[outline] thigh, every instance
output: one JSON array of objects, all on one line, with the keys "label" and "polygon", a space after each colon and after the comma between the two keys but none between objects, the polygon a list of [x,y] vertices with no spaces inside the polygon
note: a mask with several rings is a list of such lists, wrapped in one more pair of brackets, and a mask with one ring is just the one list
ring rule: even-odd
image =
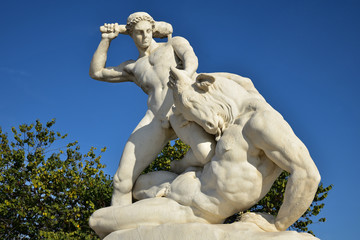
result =
[{"label": "thigh", "polygon": [[124,149],[120,162],[119,167],[116,174],[120,178],[120,182],[123,179],[132,179],[133,183],[143,170],[153,161],[173,135],[173,131],[170,129],[166,129],[161,126],[161,121],[154,117],[154,115],[149,109],[146,114],[132,133],[127,142]]}]

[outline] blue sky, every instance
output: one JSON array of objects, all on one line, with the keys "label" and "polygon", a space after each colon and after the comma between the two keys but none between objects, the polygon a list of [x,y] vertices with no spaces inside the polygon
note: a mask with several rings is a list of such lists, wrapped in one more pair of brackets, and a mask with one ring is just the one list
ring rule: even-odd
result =
[{"label": "blue sky", "polygon": [[[128,15],[136,11],[147,11],[157,20],[172,23],[175,36],[182,36],[188,39],[199,59],[199,72],[230,72],[251,78],[256,87],[272,106],[279,111],[290,124],[298,136],[307,146],[322,175],[324,185],[335,184],[326,201],[321,216],[327,218],[327,223],[315,224],[312,228],[320,239],[356,239],[359,213],[356,202],[360,196],[358,184],[358,155],[360,128],[359,92],[360,60],[360,3],[356,1],[307,0],[303,1],[228,1],[121,1],[5,1],[0,2],[0,79],[1,83],[0,124],[4,130],[9,131],[10,127],[33,122],[37,119],[45,122],[53,118],[57,119],[56,129],[64,133],[69,133],[69,140],[78,140],[84,153],[92,146],[100,148],[106,146],[108,150],[103,156],[103,162],[107,165],[106,172],[112,176],[115,172],[126,140],[146,111],[146,95],[133,83],[111,84],[92,80],[88,74],[90,60],[100,40],[99,26],[110,21],[124,24]],[[113,41],[109,52],[108,65],[115,66],[126,60],[137,58],[137,51],[130,37],[122,35]]]}]

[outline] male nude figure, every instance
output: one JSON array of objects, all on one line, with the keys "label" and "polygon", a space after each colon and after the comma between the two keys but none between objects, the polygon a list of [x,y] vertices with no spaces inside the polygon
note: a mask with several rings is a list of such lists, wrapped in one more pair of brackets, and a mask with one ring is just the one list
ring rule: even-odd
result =
[{"label": "male nude figure", "polygon": [[[134,228],[141,225],[154,225],[168,223],[188,223],[193,222],[212,223],[221,223],[229,216],[237,212],[247,210],[263,198],[281,172],[286,169],[290,174],[285,193],[284,201],[276,218],[259,221],[262,217],[256,214],[248,216],[245,221],[253,222],[266,231],[284,231],[299,218],[311,204],[320,180],[320,175],[305,146],[296,136],[290,127],[280,114],[271,107],[245,80],[240,83],[220,75],[204,74],[198,75],[196,83],[192,83],[191,79],[179,70],[172,68],[173,75],[177,81],[173,83],[176,109],[180,113],[184,114],[187,120],[195,122],[204,128],[208,133],[219,135],[213,159],[200,170],[189,170],[179,176],[165,172],[143,175],[138,179],[134,194],[140,196],[142,191],[143,196],[153,198],[141,200],[129,206],[104,208],[95,212],[90,219],[90,226],[101,236],[105,236],[115,230]],[[149,181],[158,181],[159,188],[155,191],[146,191],[152,187]],[[244,83],[251,87],[247,90],[243,87]]]},{"label": "male nude figure", "polygon": [[[130,15],[126,26],[115,24],[106,24],[100,28],[102,39],[92,59],[89,73],[91,77],[97,80],[114,83],[131,81],[138,85],[149,96],[147,104],[148,110],[129,138],[125,146],[118,169],[114,177],[114,190],[112,198],[112,205],[126,205],[131,204],[132,200],[131,190],[135,181],[140,174],[155,158],[161,151],[168,141],[178,137],[187,143],[192,148],[185,157],[190,162],[203,164],[209,161],[214,151],[215,142],[213,137],[197,125],[193,123],[183,126],[184,119],[180,115],[174,116],[172,112],[173,100],[172,90],[168,88],[169,75],[170,67],[176,67],[183,70],[190,77],[194,74],[198,66],[198,60],[187,40],[180,37],[169,38],[167,43],[158,43],[152,38],[155,25],[155,22],[149,14],[142,12],[138,12]],[[107,53],[111,42],[119,33],[131,35],[139,52],[138,60],[129,60],[116,67],[106,67]]]}]

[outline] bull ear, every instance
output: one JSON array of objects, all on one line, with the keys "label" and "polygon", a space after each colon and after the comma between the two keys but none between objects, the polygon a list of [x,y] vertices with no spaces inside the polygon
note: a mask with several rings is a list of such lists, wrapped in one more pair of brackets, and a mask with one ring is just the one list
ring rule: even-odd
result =
[{"label": "bull ear", "polygon": [[199,74],[196,78],[196,86],[205,91],[208,91],[209,87],[215,82],[215,77],[209,74],[207,74],[201,73],[203,74]]}]

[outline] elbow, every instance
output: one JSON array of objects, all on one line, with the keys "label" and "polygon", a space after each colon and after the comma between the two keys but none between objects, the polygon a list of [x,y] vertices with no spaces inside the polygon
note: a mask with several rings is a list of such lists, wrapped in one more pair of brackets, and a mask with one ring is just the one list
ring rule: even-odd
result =
[{"label": "elbow", "polygon": [[294,170],[292,174],[295,180],[296,179],[302,182],[306,182],[309,186],[311,188],[317,189],[318,186],[321,180],[321,177],[319,172],[315,164],[311,164],[311,166],[309,166]]},{"label": "elbow", "polygon": [[307,171],[307,178],[312,182],[313,182],[314,185],[318,186],[321,180],[321,177],[319,172],[315,164],[315,163],[311,162],[313,163],[308,167],[306,173]]},{"label": "elbow", "polygon": [[319,184],[321,180],[321,176],[318,170],[316,168],[316,172],[315,170],[314,172],[311,176],[314,182],[316,182],[316,185],[320,185]]},{"label": "elbow", "polygon": [[93,79],[101,81],[103,80],[103,77],[101,71],[95,72],[90,70],[89,73],[90,77]]},{"label": "elbow", "polygon": [[309,189],[308,187],[309,191],[311,189],[314,193],[314,195],[317,190],[321,180],[321,177],[317,169],[314,170],[310,171],[308,174],[308,180],[309,186],[308,184]]}]

